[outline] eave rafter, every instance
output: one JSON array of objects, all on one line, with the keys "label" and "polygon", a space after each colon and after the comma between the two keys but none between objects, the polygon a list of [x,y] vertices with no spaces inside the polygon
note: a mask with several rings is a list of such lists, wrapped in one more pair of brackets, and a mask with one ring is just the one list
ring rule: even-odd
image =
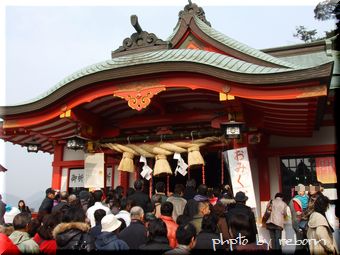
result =
[{"label": "eave rafter", "polygon": [[[261,85],[253,86],[227,81],[204,75],[178,73],[177,75],[161,77],[154,79],[145,80],[142,82],[137,82],[142,85],[147,84],[148,90],[157,89],[156,95],[167,88],[177,88],[179,87],[193,89],[206,89],[217,92],[227,92],[234,96],[241,98],[264,100],[283,100],[327,95],[327,86],[321,84],[317,81],[299,82],[283,85],[279,84],[270,86],[266,85]],[[132,87],[137,83],[125,82],[115,82],[114,81],[101,83],[91,89],[87,88],[83,93],[79,90],[68,99],[66,96],[63,100],[67,103],[52,107],[50,111],[46,111],[26,117],[9,119],[5,118],[3,129],[33,126],[56,118],[62,114],[69,110],[73,110],[78,106],[92,101],[98,98],[110,95],[117,95],[121,96],[120,90],[127,99],[132,85]],[[97,116],[93,116],[83,121],[87,123],[92,119],[95,120],[93,124],[102,122],[102,120],[97,120]],[[85,114],[78,109],[78,118],[85,118]],[[133,96],[127,100],[134,100]],[[73,118],[77,119],[76,114]]]}]

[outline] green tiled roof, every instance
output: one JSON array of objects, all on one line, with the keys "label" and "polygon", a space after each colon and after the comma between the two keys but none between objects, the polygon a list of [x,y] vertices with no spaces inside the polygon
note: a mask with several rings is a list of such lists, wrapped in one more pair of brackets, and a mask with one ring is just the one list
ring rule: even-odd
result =
[{"label": "green tiled roof", "polygon": [[231,38],[219,32],[211,27],[210,27],[202,21],[196,16],[194,16],[195,21],[197,25],[201,30],[203,32],[210,37],[219,42],[229,47],[248,55],[271,63],[290,68],[299,68],[301,67],[297,65],[274,57],[259,50],[250,47]]},{"label": "green tiled roof", "polygon": [[112,70],[129,66],[157,63],[170,62],[187,62],[196,63],[208,66],[219,68],[223,70],[239,73],[250,74],[269,74],[287,72],[305,68],[301,66],[295,69],[287,68],[275,68],[262,66],[250,63],[231,57],[222,54],[200,50],[188,49],[171,49],[169,50],[165,50],[145,52],[127,55],[111,59],[88,66],[68,76],[62,80],[52,88],[38,97],[23,104],[31,103],[47,96],[51,94],[58,89],[77,79],[88,75],[107,70]]},{"label": "green tiled roof", "polygon": [[280,57],[280,59],[294,63],[301,66],[307,67],[311,67],[324,64],[330,62],[334,60],[333,56],[328,56],[325,51],[321,52],[311,53],[284,57]]}]

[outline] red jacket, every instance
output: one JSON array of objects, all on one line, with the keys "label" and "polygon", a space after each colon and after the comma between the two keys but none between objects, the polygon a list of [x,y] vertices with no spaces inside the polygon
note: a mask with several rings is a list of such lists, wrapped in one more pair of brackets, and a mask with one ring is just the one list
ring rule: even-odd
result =
[{"label": "red jacket", "polygon": [[173,249],[177,247],[176,231],[178,227],[178,224],[173,220],[171,216],[167,216],[161,215],[160,218],[166,225],[167,227],[167,237],[169,241],[169,246]]},{"label": "red jacket", "polygon": [[2,233],[0,233],[0,254],[3,255],[12,255],[21,254],[19,250],[15,244],[11,241],[8,236]]},{"label": "red jacket", "polygon": [[41,254],[42,253],[50,255],[55,255],[56,253],[57,245],[55,240],[45,240],[40,237],[38,233],[33,237],[33,239],[39,246]]}]

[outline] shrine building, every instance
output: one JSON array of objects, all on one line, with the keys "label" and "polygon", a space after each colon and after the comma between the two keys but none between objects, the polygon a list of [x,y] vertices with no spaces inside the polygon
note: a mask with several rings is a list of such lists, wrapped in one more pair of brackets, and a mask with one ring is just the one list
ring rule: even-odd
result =
[{"label": "shrine building", "polygon": [[[52,188],[59,190],[78,191],[85,188],[102,188],[106,190],[115,186],[131,187],[136,179],[144,179],[145,189],[152,192],[156,182],[162,180],[167,184],[168,191],[172,192],[175,183],[185,183],[188,178],[196,179],[197,184],[204,183],[211,187],[228,184],[233,186],[233,177],[224,152],[246,147],[254,193],[258,210],[278,192],[283,192],[287,198],[291,197],[295,185],[302,183],[306,185],[316,181],[322,182],[328,197],[336,199],[336,180],[335,161],[336,145],[334,119],[334,89],[339,86],[339,52],[335,51],[334,38],[308,43],[258,50],[237,41],[215,30],[208,20],[202,8],[191,2],[179,12],[179,20],[169,37],[163,40],[145,30],[139,24],[137,16],[131,15],[131,22],[137,32],[124,39],[122,45],[111,52],[111,59],[84,68],[63,79],[41,97],[24,104],[0,107],[0,138],[7,142],[24,146],[31,152],[41,151],[54,155],[52,166]],[[85,184],[89,177],[96,178],[97,184]],[[102,165],[99,169],[92,166],[97,164]],[[147,159],[140,163],[141,158]],[[243,181],[240,175],[238,181]]]}]

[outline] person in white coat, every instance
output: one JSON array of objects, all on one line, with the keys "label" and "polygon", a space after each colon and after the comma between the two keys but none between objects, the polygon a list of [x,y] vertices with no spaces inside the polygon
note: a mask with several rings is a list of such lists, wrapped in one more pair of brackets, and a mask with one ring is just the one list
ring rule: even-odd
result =
[{"label": "person in white coat", "polygon": [[309,240],[309,249],[311,254],[336,254],[336,249],[333,240],[333,234],[334,230],[330,225],[325,214],[326,211],[329,205],[329,200],[327,196],[321,195],[316,200],[314,204],[314,212],[310,216],[308,223],[307,237]]},{"label": "person in white coat", "polygon": [[103,205],[101,201],[103,196],[103,192],[100,190],[96,190],[95,192],[94,190],[93,196],[95,203],[93,206],[89,207],[86,213],[87,218],[90,220],[91,228],[95,226],[95,222],[94,213],[97,209],[103,209],[106,213],[106,215],[111,214],[110,208],[106,207],[108,206]]}]

